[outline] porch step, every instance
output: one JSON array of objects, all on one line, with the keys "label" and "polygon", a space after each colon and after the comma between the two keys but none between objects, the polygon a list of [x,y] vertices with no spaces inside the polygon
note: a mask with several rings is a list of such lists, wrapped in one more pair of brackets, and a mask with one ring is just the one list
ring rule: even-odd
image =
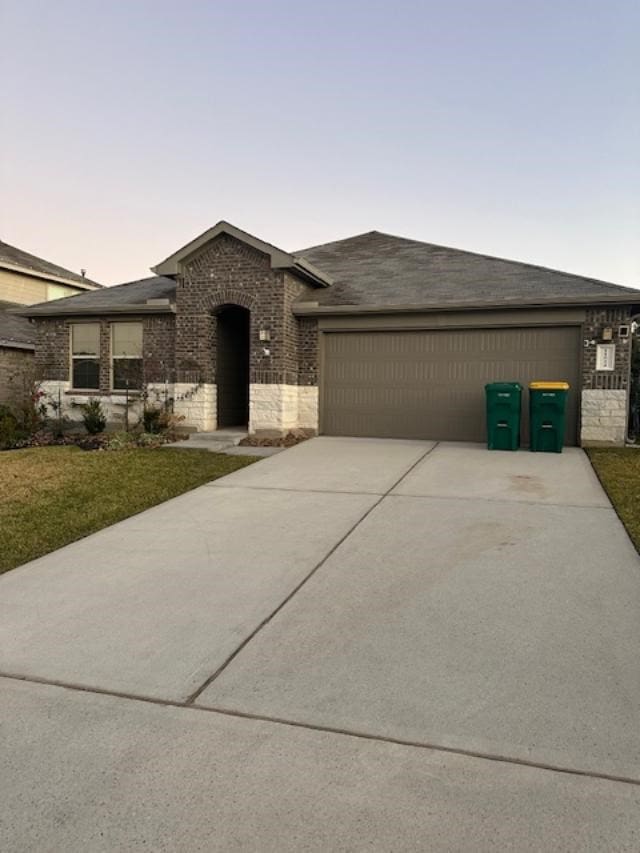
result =
[{"label": "porch step", "polygon": [[218,430],[210,432],[204,432],[192,433],[189,440],[196,439],[207,442],[224,442],[230,445],[238,445],[242,440],[248,436],[248,431],[240,429],[230,429],[228,430]]},{"label": "porch step", "polygon": [[185,449],[204,449],[213,452],[222,452],[228,449],[239,445],[243,438],[248,437],[248,432],[241,429],[236,430],[231,429],[227,430],[220,430],[209,432],[195,432],[190,434],[188,439],[181,441],[171,443],[163,446],[170,447],[179,447]]}]

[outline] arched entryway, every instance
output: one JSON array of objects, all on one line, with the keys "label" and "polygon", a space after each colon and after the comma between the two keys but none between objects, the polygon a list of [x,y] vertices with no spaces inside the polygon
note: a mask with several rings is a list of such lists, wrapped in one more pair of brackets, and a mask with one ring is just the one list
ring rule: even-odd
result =
[{"label": "arched entryway", "polygon": [[238,305],[227,305],[217,311],[216,344],[217,404],[217,428],[238,427],[247,427],[249,419],[250,311]]}]

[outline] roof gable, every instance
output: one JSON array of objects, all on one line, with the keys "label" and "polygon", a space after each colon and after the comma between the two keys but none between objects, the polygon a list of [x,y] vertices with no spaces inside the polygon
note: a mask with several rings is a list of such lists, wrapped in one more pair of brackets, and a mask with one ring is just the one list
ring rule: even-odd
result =
[{"label": "roof gable", "polygon": [[303,278],[316,286],[326,287],[332,284],[332,279],[324,272],[316,268],[305,259],[288,253],[247,233],[225,221],[221,221],[171,255],[151,270],[157,275],[173,277],[178,275],[180,265],[189,259],[202,248],[221,234],[225,234],[234,238],[269,256],[272,269],[287,269]]}]

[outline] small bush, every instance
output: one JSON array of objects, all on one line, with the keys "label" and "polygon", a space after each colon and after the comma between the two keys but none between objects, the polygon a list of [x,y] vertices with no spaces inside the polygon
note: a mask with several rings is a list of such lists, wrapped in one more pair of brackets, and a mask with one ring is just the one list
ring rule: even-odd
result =
[{"label": "small bush", "polygon": [[0,450],[5,450],[14,448],[18,446],[28,438],[28,432],[21,427],[17,418],[7,406],[0,406]]},{"label": "small bush", "polygon": [[43,393],[35,386],[28,399],[15,405],[0,405],[0,450],[12,449],[23,446],[28,443],[32,435],[36,434],[44,425],[46,414],[46,406],[42,401]]},{"label": "small bush", "polygon": [[163,428],[163,409],[152,407],[145,407],[143,414],[142,420],[144,428],[144,432],[154,434],[161,432]]},{"label": "small bush", "polygon": [[143,432],[136,437],[136,445],[139,447],[150,447],[159,446],[165,443],[165,439],[157,433]]},{"label": "small bush", "polygon": [[107,442],[106,447],[107,450],[120,450],[132,448],[136,446],[135,438],[129,433],[125,431],[119,431],[110,436]]},{"label": "small bush", "polygon": [[81,405],[83,423],[88,433],[92,435],[95,435],[104,431],[107,422],[105,413],[101,403],[96,399],[92,399],[87,403]]}]

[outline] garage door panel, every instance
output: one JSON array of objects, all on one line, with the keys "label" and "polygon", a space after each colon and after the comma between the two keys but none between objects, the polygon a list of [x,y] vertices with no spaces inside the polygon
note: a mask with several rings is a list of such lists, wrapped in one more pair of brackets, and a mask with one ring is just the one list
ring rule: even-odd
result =
[{"label": "garage door panel", "polygon": [[[577,424],[577,397],[580,337],[578,328],[526,328],[392,332],[345,332],[325,333],[322,385],[322,429],[325,434],[483,441],[486,437],[484,406],[484,385],[490,381],[519,381],[526,386],[532,379],[565,380],[571,384],[565,443],[575,444]],[[528,441],[526,416],[523,420],[523,441]],[[529,396],[525,393],[523,413],[527,411]]]}]

